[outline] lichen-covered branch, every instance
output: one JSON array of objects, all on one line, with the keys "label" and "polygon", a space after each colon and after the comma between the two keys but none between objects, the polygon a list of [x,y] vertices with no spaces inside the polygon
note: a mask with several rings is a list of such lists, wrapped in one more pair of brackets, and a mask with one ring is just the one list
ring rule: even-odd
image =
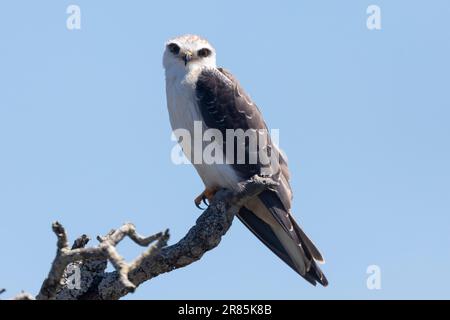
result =
[{"label": "lichen-covered branch", "polygon": [[[156,240],[157,245],[148,249],[144,256],[150,256],[155,252],[154,247],[161,247],[165,245],[169,237],[168,231],[144,238],[137,233],[133,224],[129,223],[125,224],[117,230],[110,231],[106,236],[97,238],[100,243],[97,247],[84,248],[88,240],[87,236],[83,236],[76,240],[72,248],[69,248],[66,232],[60,223],[56,222],[52,226],[53,231],[57,237],[57,253],[48,276],[45,280],[36,299],[40,300],[55,299],[61,287],[61,281],[69,264],[80,261],[105,260],[109,260],[119,274],[119,281],[127,292],[133,292],[136,287],[128,278],[129,268],[135,263],[129,264],[118,254],[115,246],[127,236],[139,245],[146,246]],[[70,288],[76,290],[79,288]]]},{"label": "lichen-covered branch", "polygon": [[[230,227],[235,215],[246,202],[266,189],[274,186],[275,182],[269,178],[256,176],[242,184],[242,192],[236,193],[226,190],[219,191],[210,205],[197,220],[195,224],[179,242],[167,247],[169,236],[168,230],[148,237],[144,237],[138,234],[133,224],[128,223],[102,237],[97,237],[99,244],[94,247],[86,247],[89,241],[88,237],[84,235],[74,241],[73,246],[69,247],[67,234],[63,226],[57,222],[53,223],[52,228],[57,237],[57,252],[49,273],[36,297],[37,300],[62,299],[81,300],[85,299],[94,300],[117,300],[133,291],[141,284],[159,275],[188,265],[198,260],[208,251],[216,247]],[[125,261],[116,249],[117,244],[122,241],[126,236],[137,244],[144,247],[148,247],[146,251],[129,263]],[[115,272],[106,272],[107,260],[114,266]]]}]

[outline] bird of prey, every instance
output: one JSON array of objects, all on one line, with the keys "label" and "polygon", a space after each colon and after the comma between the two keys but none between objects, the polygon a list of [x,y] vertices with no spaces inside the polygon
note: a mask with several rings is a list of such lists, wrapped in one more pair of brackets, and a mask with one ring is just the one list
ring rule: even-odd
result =
[{"label": "bird of prey", "polygon": [[[194,135],[194,123],[199,121],[204,129],[216,129],[224,134],[227,129],[258,130],[267,128],[260,111],[230,72],[216,66],[216,51],[208,41],[198,35],[184,35],[171,39],[166,43],[163,59],[163,65],[165,70],[167,103],[172,130],[183,129]],[[292,195],[286,158],[276,145],[269,140],[267,147],[279,153],[277,161],[269,164],[270,171],[278,183],[276,187],[264,191],[241,208],[237,216],[261,241],[294,270],[314,286],[317,282],[324,286],[329,283],[317,264],[325,262],[322,255],[313,243],[298,225],[291,212]],[[184,152],[194,165],[205,186],[205,190],[195,200],[197,207],[202,200],[211,200],[217,190],[224,187],[238,192],[242,182],[259,173],[267,165],[259,162],[253,163],[218,163],[192,162],[192,144],[181,143]],[[224,138],[221,147],[225,156],[228,149]],[[251,152],[246,148],[246,152]]]}]

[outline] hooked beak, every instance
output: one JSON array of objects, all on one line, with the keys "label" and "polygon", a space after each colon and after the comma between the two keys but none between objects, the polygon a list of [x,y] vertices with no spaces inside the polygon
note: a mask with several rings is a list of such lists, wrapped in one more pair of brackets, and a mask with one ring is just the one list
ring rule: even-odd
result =
[{"label": "hooked beak", "polygon": [[188,62],[192,59],[192,52],[189,51],[185,52],[185,53],[183,57],[183,60],[185,64],[185,66],[186,66]]}]

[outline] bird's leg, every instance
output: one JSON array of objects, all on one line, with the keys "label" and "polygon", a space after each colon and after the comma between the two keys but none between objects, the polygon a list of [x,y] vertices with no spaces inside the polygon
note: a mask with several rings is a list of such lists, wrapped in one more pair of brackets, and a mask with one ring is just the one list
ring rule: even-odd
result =
[{"label": "bird's leg", "polygon": [[206,202],[207,199],[209,203],[210,203],[215,195],[219,189],[220,188],[212,187],[206,187],[204,191],[197,197],[195,198],[194,202],[197,208],[204,210],[202,207],[200,207],[201,202],[208,206],[210,205]]}]

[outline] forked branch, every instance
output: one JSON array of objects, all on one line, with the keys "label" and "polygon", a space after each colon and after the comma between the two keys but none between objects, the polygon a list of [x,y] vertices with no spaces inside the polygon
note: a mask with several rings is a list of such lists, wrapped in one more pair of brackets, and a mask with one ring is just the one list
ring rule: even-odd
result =
[{"label": "forked branch", "polygon": [[[217,193],[209,207],[200,215],[195,224],[179,242],[167,247],[169,236],[168,230],[146,237],[139,235],[134,225],[130,223],[125,224],[117,230],[112,230],[103,237],[97,237],[99,244],[94,247],[86,247],[89,241],[88,237],[84,235],[75,240],[70,248],[67,235],[63,226],[57,222],[53,223],[52,228],[57,237],[57,252],[49,273],[36,297],[39,300],[55,299],[92,300],[116,300],[134,291],[141,284],[159,275],[188,265],[198,260],[208,251],[216,247],[220,242],[222,237],[229,229],[235,215],[246,202],[266,189],[274,187],[276,184],[272,179],[256,176],[242,184],[241,192],[235,193],[228,190],[222,190]],[[147,248],[144,252],[130,263],[126,262],[118,252],[116,247],[126,236],[137,244]],[[114,266],[115,272],[106,272],[107,260]],[[33,299],[30,295],[21,298]]]}]

